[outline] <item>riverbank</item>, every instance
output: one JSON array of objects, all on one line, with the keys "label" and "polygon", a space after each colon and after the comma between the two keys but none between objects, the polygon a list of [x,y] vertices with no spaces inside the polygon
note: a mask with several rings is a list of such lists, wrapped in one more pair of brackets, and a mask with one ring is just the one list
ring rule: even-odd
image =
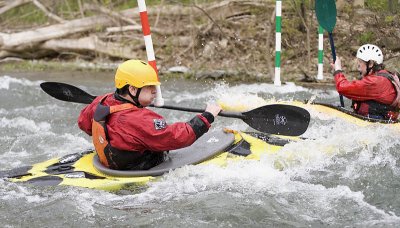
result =
[{"label": "riverbank", "polygon": [[[21,77],[25,77],[38,72],[52,73],[57,72],[61,74],[68,72],[75,74],[81,72],[85,74],[96,73],[100,73],[103,75],[113,75],[118,65],[116,62],[101,62],[69,61],[56,61],[52,60],[48,61],[40,60],[25,60],[9,58],[0,62],[0,75],[12,74]],[[188,68],[176,66],[168,69],[161,68],[159,73],[162,79],[179,78],[189,80],[194,80],[215,81],[215,80],[235,83],[239,82],[248,83],[258,83],[256,82],[273,83],[271,76],[259,73],[252,74],[248,72],[229,71],[219,70],[192,70]],[[289,77],[286,76],[282,77],[282,83],[293,82],[297,85],[301,85],[305,87],[333,87],[334,85],[329,72],[324,75],[326,79],[317,81],[312,79],[308,79],[303,75],[292,75]]]}]

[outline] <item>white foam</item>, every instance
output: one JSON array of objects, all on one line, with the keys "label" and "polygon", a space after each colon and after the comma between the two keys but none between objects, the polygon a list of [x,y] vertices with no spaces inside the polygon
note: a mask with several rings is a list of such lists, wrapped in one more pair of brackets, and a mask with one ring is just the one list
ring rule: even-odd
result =
[{"label": "white foam", "polygon": [[242,84],[230,87],[226,89],[224,89],[228,92],[235,92],[254,93],[260,93],[279,94],[283,94],[299,92],[306,92],[310,90],[300,86],[296,86],[295,83],[289,82],[286,83],[281,86],[276,86],[273,84],[262,83],[250,84]]},{"label": "white foam", "polygon": [[2,200],[6,200],[11,201],[9,200],[23,199],[28,203],[38,203],[42,202],[46,200],[46,197],[43,197],[37,194],[35,194],[28,188],[17,183],[13,183],[0,179],[0,183],[2,187],[1,189],[0,187],[0,196]]},{"label": "white foam", "polygon": [[57,137],[57,141],[60,141],[61,145],[58,143],[55,145],[46,145],[41,148],[48,157],[58,157],[73,153],[87,150],[93,148],[93,146],[92,142],[87,140],[86,138],[68,133],[64,133],[66,134],[58,135]]},{"label": "white foam", "polygon": [[[13,111],[16,113],[26,113],[35,114],[35,116],[43,115],[43,112],[46,112],[42,109],[51,110],[59,110],[61,107],[59,105],[52,103],[53,104],[39,105],[31,106],[27,106],[19,108],[15,108]],[[1,109],[0,112],[1,114]]]},{"label": "white foam", "polygon": [[33,133],[45,131],[50,131],[51,127],[50,123],[46,122],[41,122],[37,123],[33,120],[28,119],[24,117],[17,117],[10,119],[3,117],[0,120],[0,125],[4,128],[23,129]]},{"label": "white foam", "polygon": [[259,84],[243,84],[235,86],[230,86],[223,82],[215,84],[214,88],[201,93],[194,94],[190,91],[186,91],[176,95],[173,99],[174,102],[181,103],[179,102],[190,100],[207,99],[211,101],[214,100],[220,100],[228,97],[232,100],[237,102],[246,99],[246,102],[250,102],[254,99],[259,99],[258,93],[279,94],[285,94],[298,92],[302,91],[306,92],[310,90],[300,86],[297,86],[293,83],[288,83],[282,86],[278,87],[272,84],[263,83]]},{"label": "white foam", "polygon": [[98,205],[104,205],[110,201],[116,201],[121,200],[121,197],[117,195],[103,191],[98,191],[98,190],[69,187],[61,190],[63,191],[58,191],[53,194],[49,196],[50,199],[60,201],[60,199],[64,199],[74,206],[74,209],[78,210],[80,217],[91,223],[95,223],[98,216],[96,213],[99,210],[97,209]]},{"label": "white foam", "polygon": [[190,92],[184,91],[186,92],[182,92],[174,96],[174,98],[172,98],[172,101],[175,103],[179,103],[184,101],[188,101],[195,100],[204,99],[210,97],[211,93],[210,91],[202,92],[203,93],[194,94]]},{"label": "white foam", "polygon": [[27,79],[24,78],[20,79],[11,77],[6,75],[7,76],[4,76],[0,77],[0,89],[4,89],[8,90],[10,88],[10,84],[14,83],[15,84],[19,84],[25,86],[37,86],[44,81],[31,81]]},{"label": "white foam", "polygon": [[[228,164],[226,168],[212,165],[196,166],[186,166],[176,170],[166,175],[159,181],[151,184],[150,188],[146,192],[118,199],[118,208],[127,208],[145,205],[149,203],[182,200],[195,195],[221,193],[228,194],[232,197],[245,199],[252,204],[264,204],[258,198],[250,197],[249,196],[262,194],[274,199],[281,205],[281,209],[287,213],[299,216],[308,221],[323,221],[337,223],[338,209],[346,203],[346,211],[357,211],[360,216],[367,214],[374,219],[382,221],[399,221],[399,217],[391,213],[388,213],[366,202],[363,192],[354,192],[349,187],[340,185],[332,188],[328,188],[318,184],[306,183],[293,180],[293,172],[284,172],[275,170],[272,163],[265,158],[260,161],[245,161]],[[348,214],[348,219],[355,215]]]},{"label": "white foam", "polygon": [[[372,167],[379,165],[388,165],[398,173],[398,167],[396,167],[396,159],[388,151],[397,145],[396,137],[390,136],[395,134],[384,127],[374,126],[360,128],[356,131],[351,131],[347,129],[355,129],[354,125],[337,120],[330,123],[326,126],[317,126],[313,135],[320,136],[314,140],[307,140],[287,144],[279,154],[265,156],[259,161],[243,161],[230,163],[225,167],[211,165],[195,166],[186,166],[163,176],[161,180],[151,184],[149,189],[142,193],[126,198],[121,207],[132,207],[154,202],[177,200],[200,194],[212,194],[216,192],[225,192],[234,193],[234,197],[244,198],[258,193],[267,194],[280,202],[283,208],[287,207],[287,213],[297,214],[307,221],[326,221],[334,224],[341,220],[336,217],[341,215],[339,207],[346,207],[345,211],[356,211],[360,215],[355,221],[362,221],[361,216],[369,215],[369,223],[373,220],[384,222],[391,221],[399,222],[400,220],[394,213],[385,211],[366,201],[364,193],[357,191],[352,191],[349,186],[338,185],[330,188],[308,181],[315,177],[315,172],[326,172],[327,177],[334,175],[344,179],[360,181],[357,166]],[[275,162],[289,157],[291,161],[287,165],[283,171],[275,170]],[[348,168],[341,173],[333,173],[331,167],[337,165]],[[344,220],[350,219],[351,215],[344,215]],[[379,147],[380,154],[376,154],[376,147]],[[289,199],[295,202],[288,203]],[[300,177],[302,181],[296,181]],[[310,212],[304,209],[309,208]]]}]

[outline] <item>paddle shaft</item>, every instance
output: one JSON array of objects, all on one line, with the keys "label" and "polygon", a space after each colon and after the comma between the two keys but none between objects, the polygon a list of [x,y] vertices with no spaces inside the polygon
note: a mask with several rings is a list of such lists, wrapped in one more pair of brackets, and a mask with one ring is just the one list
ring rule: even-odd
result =
[{"label": "paddle shaft", "polygon": [[[192,112],[197,113],[201,113],[205,111],[204,109],[191,108],[181,107],[176,106],[166,105],[159,107],[152,105],[149,106],[158,108],[174,110]],[[246,116],[242,113],[232,112],[222,111],[217,115],[219,116],[242,119],[242,120],[246,119]]]},{"label": "paddle shaft", "polygon": [[[242,113],[238,112],[229,112],[221,111],[218,115],[225,117],[241,119],[250,126],[255,129],[266,133],[275,134],[279,134],[291,136],[297,136],[302,134],[307,130],[310,120],[310,115],[308,111],[302,108],[296,106],[279,104],[273,104],[267,105]],[[79,88],[68,84],[56,82],[43,82],[40,86],[46,93],[53,97],[63,101],[87,104],[92,103],[97,96],[91,95]],[[150,106],[152,107],[200,113],[204,112],[204,109],[189,108],[166,105],[159,107],[152,105]]]},{"label": "paddle shaft", "polygon": [[[334,47],[333,32],[334,28],[336,24],[336,20],[337,14],[336,4],[335,0],[316,0],[315,3],[316,16],[319,23],[321,27],[323,27],[329,34],[330,43],[332,54],[334,64],[336,60],[335,45]],[[340,102],[341,106],[344,107],[344,105],[343,96],[339,94]]]},{"label": "paddle shaft", "polygon": [[[329,32],[329,37],[331,49],[333,61],[335,64],[336,60],[336,54],[334,42],[333,36],[332,32]],[[340,101],[341,108],[342,107],[344,107],[344,102],[343,95],[339,95]]]},{"label": "paddle shaft", "polygon": [[[77,103],[88,104],[92,103],[92,101],[97,97],[92,95],[91,95],[82,90],[80,91],[79,91],[79,95],[74,97],[80,99],[74,99],[76,100],[61,99],[61,100],[73,102]],[[202,113],[206,110],[203,109],[193,108],[182,107],[169,105],[157,106],[153,104],[152,104],[148,107],[152,107],[171,110],[184,111],[196,113]],[[220,116],[234,118],[242,119],[242,120],[246,119],[246,116],[241,113],[233,112],[221,111],[218,115]],[[80,90],[79,88],[75,87],[73,91],[76,91]],[[58,99],[62,98],[59,96],[52,96]],[[64,96],[62,97],[67,97],[68,96]]]}]

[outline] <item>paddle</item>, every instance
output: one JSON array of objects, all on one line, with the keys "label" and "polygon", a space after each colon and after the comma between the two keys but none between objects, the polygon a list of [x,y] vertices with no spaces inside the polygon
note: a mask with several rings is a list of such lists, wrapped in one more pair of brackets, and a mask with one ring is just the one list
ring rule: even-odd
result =
[{"label": "paddle", "polygon": [[[308,111],[302,108],[296,106],[277,104],[263,106],[243,113],[228,112],[222,111],[218,114],[221,116],[241,119],[246,123],[253,128],[262,132],[273,134],[276,134],[292,136],[297,136],[302,134],[307,130],[310,119],[310,115]],[[40,86],[46,93],[55,98],[63,101],[87,104],[90,104],[96,97],[72,85],[56,82],[43,82]],[[160,108],[192,112],[201,113],[205,111],[203,109],[189,108],[164,105],[165,106],[155,108]],[[152,104],[151,107],[155,107]]]},{"label": "paddle", "polygon": [[[336,55],[333,37],[333,31],[336,24],[336,15],[337,17],[336,5],[335,0],[316,0],[315,3],[315,7],[317,19],[320,25],[328,32],[329,35],[331,50],[334,63],[336,60]],[[341,107],[344,107],[344,103],[343,96],[339,94]]]}]

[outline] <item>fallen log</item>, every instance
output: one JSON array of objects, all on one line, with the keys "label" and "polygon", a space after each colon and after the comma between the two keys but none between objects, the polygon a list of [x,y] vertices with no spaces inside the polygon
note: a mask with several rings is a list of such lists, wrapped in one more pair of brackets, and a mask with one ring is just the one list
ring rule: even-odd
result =
[{"label": "fallen log", "polygon": [[223,0],[225,1],[218,2],[204,9],[214,20],[222,20],[245,14],[251,14],[252,10],[256,8],[267,8],[265,7],[274,8],[275,6],[276,5],[266,3],[265,0]]},{"label": "fallen log", "polygon": [[38,45],[42,42],[53,39],[61,38],[69,35],[87,31],[100,27],[107,26],[113,22],[106,17],[102,16],[95,16],[87,18],[73,20],[62,24],[58,24],[36,29],[33,30],[10,34],[0,34],[0,49],[4,50],[15,51],[21,51],[25,49],[31,48]]},{"label": "fallen log", "polygon": [[[49,40],[62,38],[70,35],[84,32],[94,30],[102,29],[109,26],[115,23],[108,17],[104,15],[94,16],[81,19],[77,19],[65,22],[66,23],[52,25],[32,30],[9,34],[4,33],[0,33],[0,50],[4,50],[13,52],[17,52],[22,51],[26,49],[31,49],[43,42]],[[128,9],[120,12],[122,17],[139,17],[139,12],[137,8],[132,9]],[[163,10],[173,10],[172,13],[181,13],[185,11],[180,8],[174,7]]]},{"label": "fallen log", "polygon": [[96,36],[90,36],[86,37],[77,39],[64,39],[50,40],[43,43],[39,48],[43,50],[49,50],[54,51],[60,53],[65,52],[88,53],[102,54],[113,57],[124,58],[134,58],[138,56],[136,51],[143,48],[145,44],[136,46],[130,45],[124,45],[119,43],[105,42],[101,40]]}]

